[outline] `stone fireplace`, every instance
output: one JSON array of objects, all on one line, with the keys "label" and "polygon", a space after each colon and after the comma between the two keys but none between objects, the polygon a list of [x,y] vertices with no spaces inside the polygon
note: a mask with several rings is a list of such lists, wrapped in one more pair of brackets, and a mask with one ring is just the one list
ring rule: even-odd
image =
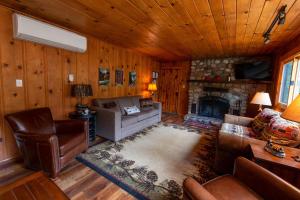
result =
[{"label": "stone fireplace", "polygon": [[224,115],[224,114],[228,113],[230,105],[228,100],[224,98],[217,96],[204,96],[199,98],[198,109],[198,115],[203,116],[217,118],[222,119]]},{"label": "stone fireplace", "polygon": [[[226,58],[222,59],[212,59],[192,60],[191,71],[189,86],[189,113],[205,116],[209,116],[217,118],[223,118],[224,113],[228,113],[242,116],[246,115],[247,109],[249,102],[255,93],[259,91],[269,91],[270,87],[270,82],[256,81],[251,81],[235,80],[234,75],[233,63],[242,62],[246,59],[249,60],[248,58]],[[219,79],[215,81],[207,81],[206,76],[213,76]]]}]

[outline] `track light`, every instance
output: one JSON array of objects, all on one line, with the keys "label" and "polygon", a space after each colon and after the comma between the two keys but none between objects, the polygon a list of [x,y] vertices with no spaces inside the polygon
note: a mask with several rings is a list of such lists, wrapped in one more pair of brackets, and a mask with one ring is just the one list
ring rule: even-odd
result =
[{"label": "track light", "polygon": [[278,25],[283,25],[285,22],[286,15],[285,10],[284,8],[284,10],[279,12],[278,21]]},{"label": "track light", "polygon": [[270,34],[272,30],[276,23],[279,25],[283,25],[285,22],[286,14],[285,10],[287,6],[288,5],[285,5],[281,7],[278,13],[267,30],[263,35],[264,39],[264,43],[267,44],[270,42]]},{"label": "track light", "polygon": [[268,35],[264,35],[264,44],[268,44],[270,41],[270,34],[266,34]]}]

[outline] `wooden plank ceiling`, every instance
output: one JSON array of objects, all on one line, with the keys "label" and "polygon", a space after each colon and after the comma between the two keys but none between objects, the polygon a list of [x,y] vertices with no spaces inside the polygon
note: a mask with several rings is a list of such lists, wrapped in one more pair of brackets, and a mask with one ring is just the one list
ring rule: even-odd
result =
[{"label": "wooden plank ceiling", "polygon": [[[163,60],[177,60],[190,58],[258,55],[269,54],[294,38],[300,33],[300,0],[1,0],[0,4],[7,6],[16,10],[54,23],[67,28],[95,36],[106,41],[145,53]],[[268,28],[281,6],[287,4],[287,17],[284,26],[275,26],[271,36],[271,42],[265,46],[263,42],[262,33]]]}]

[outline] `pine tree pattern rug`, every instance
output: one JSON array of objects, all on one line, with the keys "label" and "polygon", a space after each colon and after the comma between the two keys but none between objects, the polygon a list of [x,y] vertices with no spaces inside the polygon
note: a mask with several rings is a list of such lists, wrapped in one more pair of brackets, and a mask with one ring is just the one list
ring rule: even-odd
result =
[{"label": "pine tree pattern rug", "polygon": [[85,153],[80,154],[77,158],[78,160],[107,178],[134,196],[138,199],[151,199],[155,200],[170,199],[182,199],[183,192],[182,185],[184,179],[190,176],[195,178],[201,183],[205,182],[217,176],[211,168],[215,149],[214,145],[216,134],[211,131],[206,132],[202,130],[176,125],[164,123],[161,123],[147,128],[132,136],[126,138],[118,142],[107,141],[89,148]]}]

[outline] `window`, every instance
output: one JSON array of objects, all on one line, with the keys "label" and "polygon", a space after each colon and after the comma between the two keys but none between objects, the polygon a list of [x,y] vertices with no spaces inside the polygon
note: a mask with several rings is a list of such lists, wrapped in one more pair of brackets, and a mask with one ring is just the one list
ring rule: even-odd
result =
[{"label": "window", "polygon": [[290,104],[300,93],[300,61],[298,58],[294,58],[294,59],[284,64],[283,67],[281,82],[280,92],[279,99],[279,103],[286,105]]},{"label": "window", "polygon": [[280,95],[280,99],[279,102],[283,104],[288,104],[289,90],[291,83],[292,72],[293,62],[291,61],[283,66],[282,78],[281,83]]}]

